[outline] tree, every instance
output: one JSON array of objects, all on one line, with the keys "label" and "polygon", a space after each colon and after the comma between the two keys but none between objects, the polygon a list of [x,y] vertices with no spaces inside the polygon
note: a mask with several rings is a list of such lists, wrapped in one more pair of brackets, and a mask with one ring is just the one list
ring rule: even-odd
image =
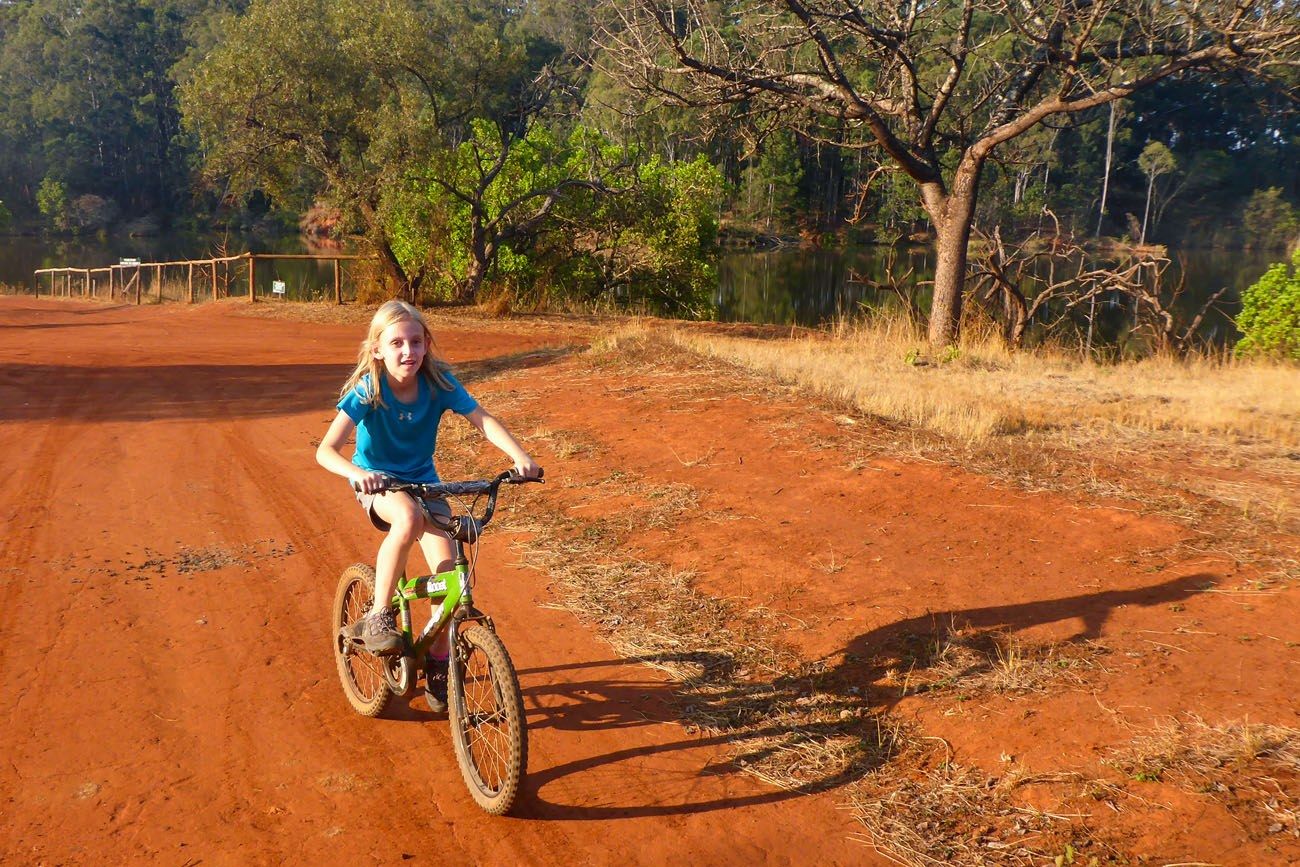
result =
[{"label": "tree", "polygon": [[584,179],[603,175],[589,163],[583,164],[575,149],[560,142],[544,127],[534,125],[514,141],[494,123],[482,119],[472,122],[469,140],[413,169],[407,182],[391,190],[385,201],[385,223],[394,240],[394,252],[407,273],[437,273],[447,294],[462,303],[474,299],[490,270],[513,248],[527,248],[567,192],[580,188],[603,193],[604,183]]},{"label": "tree", "polygon": [[61,181],[51,176],[47,176],[42,182],[37,192],[37,204],[40,212],[54,229],[63,230],[68,229],[71,223],[66,185]]},{"label": "tree", "polygon": [[1107,198],[1109,190],[1115,138],[1117,117],[1119,112],[1119,103],[1113,100],[1109,106],[1103,181],[1096,231],[1093,235],[1100,237],[1106,210]]},{"label": "tree", "polygon": [[1282,195],[1282,191],[1277,186],[1253,192],[1242,209],[1242,226],[1244,234],[1244,246],[1251,248],[1284,248],[1296,239],[1296,234],[1300,227],[1300,218],[1295,209]]},{"label": "tree", "polygon": [[45,175],[55,175],[66,184],[69,196],[92,193],[139,211],[175,207],[189,199],[189,167],[169,70],[186,49],[186,27],[223,0],[122,0],[91,2],[64,0],[32,0],[22,3],[0,3],[0,177],[30,205],[31,192]]},{"label": "tree", "polygon": [[[228,180],[236,193],[264,189],[283,204],[303,206],[318,196],[361,222],[385,270],[402,292],[412,298],[430,272],[427,259],[397,254],[392,231],[412,232],[418,211],[404,210],[407,221],[397,228],[387,222],[394,201],[410,202],[410,186],[423,178],[468,205],[483,230],[490,221],[485,200],[517,144],[526,138],[537,119],[565,91],[554,69],[564,62],[561,47],[534,33],[532,8],[480,0],[423,2],[390,0],[376,4],[359,0],[260,0],[229,27],[228,37],[188,69],[180,89],[186,123],[201,141],[208,176]],[[465,294],[474,294],[494,253],[486,251],[487,235],[473,230],[478,271],[466,274]],[[471,180],[466,174],[465,145],[472,153]],[[437,231],[438,223],[427,223],[422,230]]]},{"label": "tree", "polygon": [[1145,207],[1139,240],[1139,244],[1145,244],[1153,192],[1157,178],[1177,170],[1177,160],[1167,146],[1157,140],[1147,143],[1138,160],[1139,167],[1148,179]]},{"label": "tree", "polygon": [[792,223],[803,170],[801,165],[794,135],[784,130],[778,130],[763,143],[761,154],[745,169],[740,197],[748,218],[757,222],[761,220],[767,229],[771,230],[774,216],[779,228],[786,228]]},{"label": "tree", "polygon": [[930,343],[939,347],[957,339],[967,268],[967,251],[984,166],[1000,147],[1054,117],[1092,110],[1175,76],[1233,71],[1263,74],[1295,62],[1300,48],[1300,25],[1294,4],[1260,0],[1149,3],[1144,0],[1069,0],[1016,4],[992,0],[901,4],[877,0],[686,0],[622,0],[601,33],[606,59],[626,80],[648,93],[696,106],[739,103],[763,105],[809,135],[823,137],[843,128],[840,145],[877,149],[913,181],[937,236],[936,271],[929,329]]}]

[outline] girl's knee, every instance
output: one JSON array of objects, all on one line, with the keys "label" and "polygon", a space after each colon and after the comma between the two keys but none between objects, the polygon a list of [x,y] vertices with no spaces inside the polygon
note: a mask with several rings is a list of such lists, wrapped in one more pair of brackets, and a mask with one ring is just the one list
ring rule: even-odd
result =
[{"label": "girl's knee", "polygon": [[417,509],[400,509],[389,518],[390,529],[389,536],[400,539],[405,544],[413,543],[421,536],[424,530],[424,519]]}]

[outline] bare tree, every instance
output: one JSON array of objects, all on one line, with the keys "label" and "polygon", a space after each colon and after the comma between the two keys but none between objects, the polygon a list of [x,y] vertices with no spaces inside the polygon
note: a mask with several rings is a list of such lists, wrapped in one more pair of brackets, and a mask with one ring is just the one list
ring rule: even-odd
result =
[{"label": "bare tree", "polygon": [[1086,305],[1088,325],[1085,353],[1091,353],[1094,321],[1098,301],[1120,301],[1133,311],[1133,333],[1142,336],[1155,352],[1182,354],[1195,347],[1201,326],[1217,306],[1227,287],[1210,294],[1190,316],[1185,312],[1186,268],[1183,262],[1176,285],[1166,280],[1172,262],[1165,256],[1142,250],[1107,263],[1095,260],[1082,246],[1061,233],[1054,214],[1044,211],[1053,224],[1053,231],[1036,233],[1016,243],[1005,242],[997,228],[981,238],[980,252],[972,257],[973,295],[1002,327],[1003,337],[1012,348],[1022,346],[1029,324],[1037,319],[1051,329]]},{"label": "bare tree", "polygon": [[744,105],[772,110],[813,138],[828,138],[845,129],[837,144],[876,149],[914,181],[937,236],[935,285],[929,325],[929,342],[938,348],[958,338],[968,250],[982,168],[997,148],[1056,115],[1085,111],[1121,99],[1171,76],[1237,71],[1260,75],[1300,62],[1300,10],[1295,3],[1268,0],[894,0],[613,0],[612,15],[600,32],[604,64],[631,85],[659,98],[694,106]]}]

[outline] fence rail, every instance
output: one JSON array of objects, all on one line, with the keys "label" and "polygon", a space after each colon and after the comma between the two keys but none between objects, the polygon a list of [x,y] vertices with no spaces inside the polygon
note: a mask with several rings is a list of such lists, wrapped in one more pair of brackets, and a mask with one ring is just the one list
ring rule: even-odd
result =
[{"label": "fence rail", "polygon": [[[197,267],[200,281],[208,281],[212,299],[232,295],[232,266],[246,265],[247,301],[256,302],[257,262],[279,260],[333,262],[333,294],[335,303],[343,303],[341,262],[362,260],[370,257],[346,254],[255,254],[250,252],[233,256],[154,262],[143,262],[88,268],[67,267],[38,269],[34,271],[36,294],[40,295],[47,275],[51,296],[73,297],[75,293],[85,297],[99,297],[99,291],[104,288],[101,275],[107,275],[107,297],[111,300],[119,295],[126,300],[134,293],[134,302],[140,305],[146,294],[152,294],[160,302],[163,297],[163,268],[186,267],[185,299],[189,304],[195,301],[195,272]],[[152,274],[151,292],[145,293],[143,274]]]}]

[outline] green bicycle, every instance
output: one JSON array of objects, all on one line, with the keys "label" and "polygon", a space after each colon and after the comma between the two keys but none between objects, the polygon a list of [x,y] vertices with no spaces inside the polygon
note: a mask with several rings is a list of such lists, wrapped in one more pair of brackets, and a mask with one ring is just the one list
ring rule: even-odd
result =
[{"label": "green bicycle", "polygon": [[[419,501],[456,496],[489,496],[481,519],[473,517],[474,507],[448,520],[426,510],[434,524],[455,540],[454,568],[440,574],[398,578],[392,601],[404,642],[399,654],[376,657],[348,639],[348,627],[369,612],[374,593],[375,573],[369,565],[355,564],[346,568],[339,581],[332,609],[334,655],[345,695],[356,712],[373,718],[382,713],[394,697],[408,695],[416,685],[418,663],[443,629],[450,629],[452,638],[448,667],[448,708],[455,754],[463,777],[475,801],[491,815],[504,815],[512,806],[527,765],[526,723],[518,678],[507,651],[489,616],[474,607],[472,596],[475,573],[472,559],[466,557],[466,545],[474,552],[483,530],[492,520],[501,483],[541,482],[509,471],[493,479],[434,484],[388,483],[386,491],[407,491]],[[411,603],[417,599],[430,599],[431,616],[417,637],[413,632]]]}]

